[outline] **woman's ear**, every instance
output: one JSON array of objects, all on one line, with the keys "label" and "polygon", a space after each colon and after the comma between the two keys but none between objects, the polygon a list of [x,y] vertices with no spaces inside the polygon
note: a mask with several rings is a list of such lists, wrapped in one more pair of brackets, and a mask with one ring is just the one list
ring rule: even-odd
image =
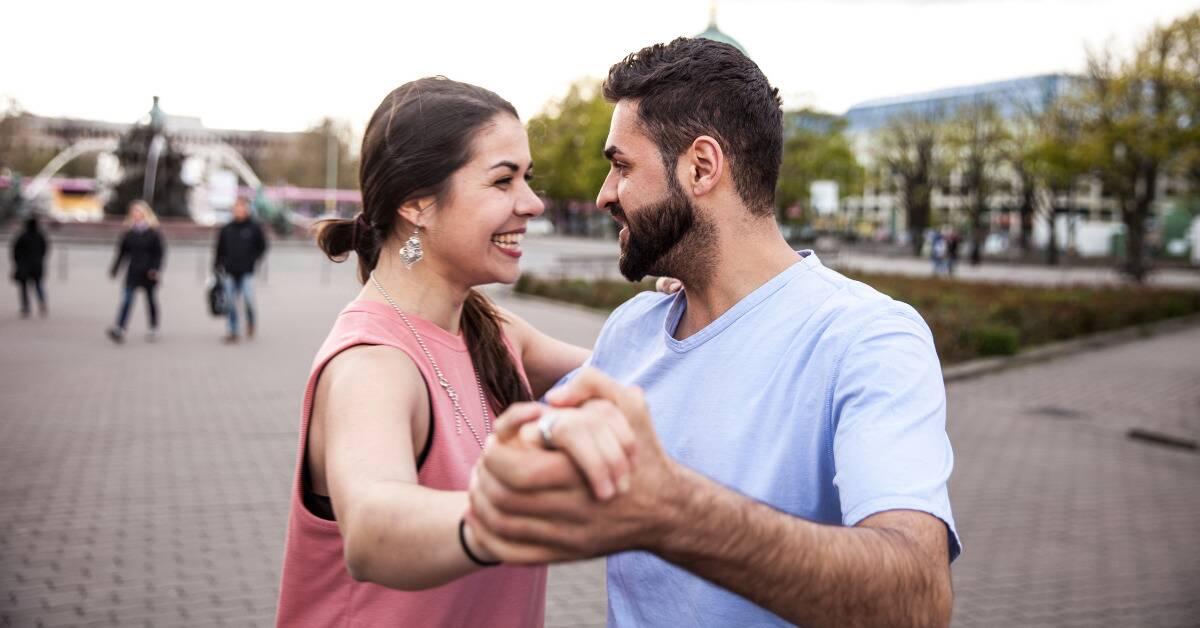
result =
[{"label": "woman's ear", "polygon": [[418,226],[422,228],[426,226],[427,217],[426,212],[433,206],[435,201],[434,197],[427,197],[410,200],[401,205],[397,210],[398,217],[410,224]]}]

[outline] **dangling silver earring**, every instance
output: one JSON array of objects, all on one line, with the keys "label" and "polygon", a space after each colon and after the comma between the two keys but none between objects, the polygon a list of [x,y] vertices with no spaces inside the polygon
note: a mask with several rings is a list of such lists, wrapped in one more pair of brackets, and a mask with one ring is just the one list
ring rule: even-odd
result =
[{"label": "dangling silver earring", "polygon": [[407,240],[400,250],[400,257],[406,268],[410,269],[423,258],[423,251],[421,242],[419,238],[419,226],[416,226],[414,232]]}]

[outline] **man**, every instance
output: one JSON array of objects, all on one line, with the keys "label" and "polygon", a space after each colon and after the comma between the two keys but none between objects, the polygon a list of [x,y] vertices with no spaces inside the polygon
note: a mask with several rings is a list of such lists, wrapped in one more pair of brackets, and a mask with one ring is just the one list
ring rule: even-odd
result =
[{"label": "man", "polygon": [[244,304],[246,319],[246,333],[248,338],[253,337],[255,332],[255,317],[253,275],[256,265],[265,253],[267,245],[263,229],[250,215],[246,200],[238,197],[233,208],[233,220],[224,226],[218,233],[214,258],[214,271],[221,279],[225,290],[228,319],[226,342],[238,342],[239,332],[237,309],[237,299],[240,294]]},{"label": "man", "polygon": [[[642,293],[614,312],[601,333],[588,367],[546,397],[555,410],[519,403],[505,413],[474,474],[467,535],[492,556],[514,563],[552,562],[607,554],[610,626],[747,625],[947,625],[953,604],[949,564],[960,551],[946,489],[953,456],[945,431],[945,391],[930,331],[915,310],[824,267],[811,251],[792,252],[775,225],[773,207],[782,147],[781,102],[757,66],[732,46],[701,39],[681,39],[641,50],[612,67],[604,86],[605,97],[616,104],[605,151],[612,167],[596,202],[621,224],[620,270],[630,279],[663,274],[683,281],[679,294]],[[632,472],[591,493],[575,467],[591,464],[547,449],[583,432],[571,426],[584,415],[628,421],[637,437]],[[601,456],[619,445],[596,442]]]}]

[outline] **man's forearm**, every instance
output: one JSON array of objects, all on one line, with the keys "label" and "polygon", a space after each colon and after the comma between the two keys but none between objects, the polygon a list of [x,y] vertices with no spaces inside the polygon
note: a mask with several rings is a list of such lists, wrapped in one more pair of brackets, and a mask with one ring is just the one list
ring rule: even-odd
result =
[{"label": "man's forearm", "polygon": [[650,549],[662,558],[738,594],[792,622],[810,626],[906,625],[907,626],[948,625],[952,599],[947,566],[938,564],[899,531],[877,528],[821,525],[783,513],[723,487],[691,471],[681,468],[678,488],[666,505],[663,533]]}]

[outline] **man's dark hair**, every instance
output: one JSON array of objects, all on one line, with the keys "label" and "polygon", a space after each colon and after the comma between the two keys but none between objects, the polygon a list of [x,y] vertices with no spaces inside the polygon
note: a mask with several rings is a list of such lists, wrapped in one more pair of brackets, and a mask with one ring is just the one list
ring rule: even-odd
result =
[{"label": "man's dark hair", "polygon": [[782,111],[777,89],[773,88],[757,65],[738,49],[730,45],[702,38],[679,38],[667,44],[655,44],[630,55],[611,67],[603,88],[605,99],[614,103],[622,99],[636,99],[641,127],[657,145],[669,173],[674,171],[678,157],[698,136],[709,135],[718,141],[731,167],[736,190],[744,202],[756,215],[773,214],[776,185],[782,158]]}]

